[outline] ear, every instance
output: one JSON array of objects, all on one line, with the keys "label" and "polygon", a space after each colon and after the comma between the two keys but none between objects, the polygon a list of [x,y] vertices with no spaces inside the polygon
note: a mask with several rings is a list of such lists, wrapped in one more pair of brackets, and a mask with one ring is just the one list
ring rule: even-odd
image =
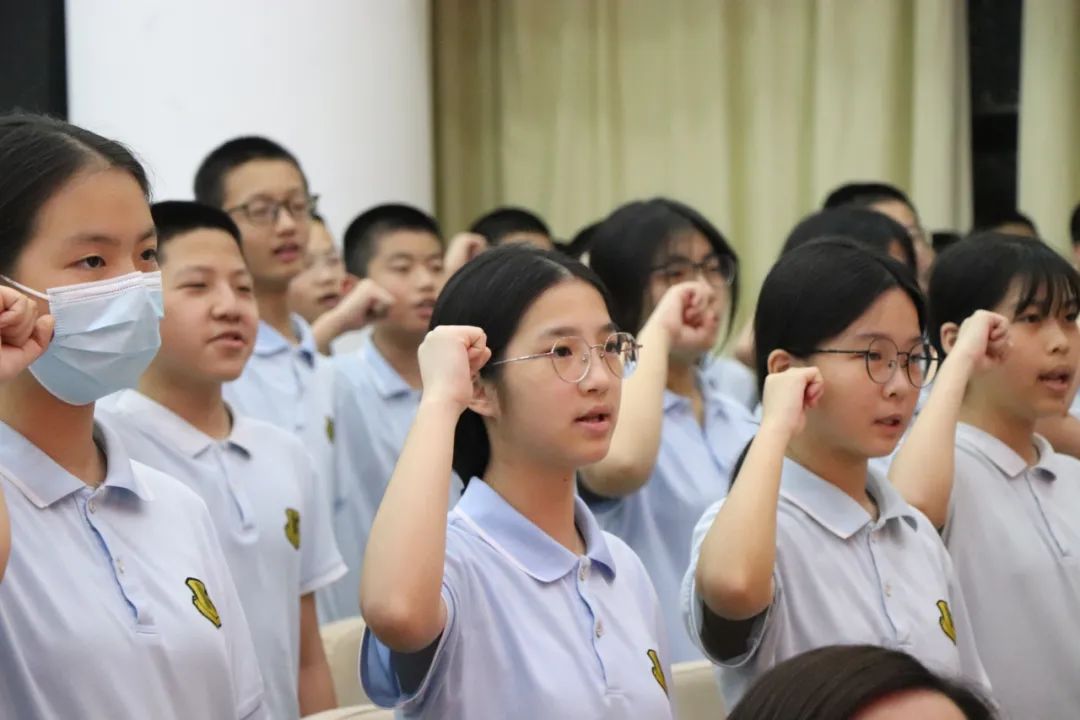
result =
[{"label": "ear", "polygon": [[959,327],[956,323],[949,322],[942,325],[940,331],[941,342],[946,355],[952,351],[955,346],[958,337]]},{"label": "ear", "polygon": [[768,374],[773,374],[780,373],[790,368],[801,364],[791,354],[784,350],[780,349],[776,349],[771,352],[766,363],[766,367]]},{"label": "ear", "polygon": [[473,396],[469,403],[468,408],[482,417],[496,417],[499,413],[498,399],[495,387],[493,382],[482,379],[479,376],[473,379]]}]

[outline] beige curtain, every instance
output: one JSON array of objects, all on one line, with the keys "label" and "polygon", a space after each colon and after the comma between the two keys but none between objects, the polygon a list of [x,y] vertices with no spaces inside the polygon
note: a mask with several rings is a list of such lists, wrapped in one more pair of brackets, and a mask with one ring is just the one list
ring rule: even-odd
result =
[{"label": "beige curtain", "polygon": [[1080,0],[1029,0],[1024,6],[1024,22],[1022,44],[1019,147],[1019,207],[1033,217],[1045,238],[1060,249],[1068,248],[1068,224],[1071,211],[1080,201]]},{"label": "beige curtain", "polygon": [[480,213],[500,203],[519,204],[539,210],[563,239],[626,200],[664,194],[697,206],[721,228],[740,253],[749,302],[792,224],[817,206],[831,187],[851,179],[885,179],[911,191],[928,227],[966,228],[970,222],[970,159],[965,2],[959,0],[434,0],[438,211],[448,231],[461,229]]}]

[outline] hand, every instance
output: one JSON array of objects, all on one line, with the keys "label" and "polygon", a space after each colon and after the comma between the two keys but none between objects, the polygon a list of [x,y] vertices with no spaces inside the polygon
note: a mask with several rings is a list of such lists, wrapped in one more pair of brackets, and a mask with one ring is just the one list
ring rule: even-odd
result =
[{"label": "hand", "polygon": [[394,304],[395,298],[391,293],[370,279],[365,278],[354,283],[339,304],[331,311],[340,317],[341,333],[358,330],[375,320],[385,316],[390,307]]},{"label": "hand", "polygon": [[491,352],[486,343],[486,334],[479,328],[468,326],[438,326],[429,332],[420,346],[418,353],[424,400],[448,401],[461,411],[467,408],[473,396],[473,382],[482,367],[490,360]]},{"label": "hand", "polygon": [[981,373],[1001,364],[1007,356],[1010,345],[1009,336],[1009,321],[1001,315],[984,310],[978,310],[964,321],[959,328],[955,342],[947,358],[961,358],[969,362],[973,373]]},{"label": "hand", "polygon": [[815,367],[790,368],[782,372],[770,374],[765,378],[763,397],[762,427],[769,426],[776,427],[790,439],[804,430],[806,419],[806,411],[816,406],[824,392],[824,382],[820,371]]},{"label": "hand", "polygon": [[51,340],[54,328],[54,318],[50,315],[39,316],[37,304],[18,291],[8,287],[0,286],[0,382],[8,381],[17,376],[38,358],[45,350]]},{"label": "hand", "polygon": [[471,260],[488,248],[487,240],[482,236],[475,233],[463,232],[454,236],[448,244],[444,259],[445,274],[448,278]]},{"label": "hand", "polygon": [[718,295],[710,285],[701,281],[689,281],[672,286],[664,293],[649,319],[649,323],[658,323],[665,331],[672,347],[690,349],[695,349],[711,345],[719,326]]}]

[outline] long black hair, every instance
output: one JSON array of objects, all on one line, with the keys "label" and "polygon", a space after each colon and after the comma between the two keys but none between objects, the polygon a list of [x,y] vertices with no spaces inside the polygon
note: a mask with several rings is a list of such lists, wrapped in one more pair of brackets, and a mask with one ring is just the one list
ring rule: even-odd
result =
[{"label": "long black hair", "polygon": [[589,264],[610,290],[615,306],[614,320],[626,332],[638,333],[644,321],[644,303],[650,277],[675,239],[684,232],[695,230],[702,234],[716,255],[730,259],[737,269],[730,284],[731,299],[728,311],[728,329],[736,312],[739,285],[737,256],[718,229],[696,210],[676,201],[664,198],[657,198],[652,200],[632,202],[619,207],[597,226],[591,238]]},{"label": "long black hair", "polygon": [[[521,319],[533,304],[545,291],[564,281],[576,279],[595,287],[611,314],[612,306],[607,290],[595,274],[579,262],[557,252],[510,244],[483,253],[468,263],[450,278],[437,299],[431,321],[431,329],[443,325],[465,325],[478,327],[485,332],[492,359],[479,373],[484,379],[496,377],[500,367],[492,367],[491,362],[500,360],[516,332]],[[453,469],[465,484],[473,477],[482,477],[490,460],[490,443],[482,417],[467,409],[458,420],[454,442]]]},{"label": "long black hair", "polygon": [[992,706],[980,693],[957,681],[934,673],[913,657],[903,652],[872,645],[836,645],[815,649],[782,662],[757,679],[728,716],[729,720],[848,720],[873,703],[895,693],[920,690],[940,693],[952,701],[968,720],[993,720],[996,716]]},{"label": "long black hair", "polygon": [[95,167],[120,169],[130,174],[137,183],[145,196],[149,196],[149,184],[144,168],[129,150],[121,144],[69,123],[45,116],[18,113],[0,116],[0,273],[11,274],[22,252],[33,233],[38,214],[42,207],[65,183],[82,170]]}]

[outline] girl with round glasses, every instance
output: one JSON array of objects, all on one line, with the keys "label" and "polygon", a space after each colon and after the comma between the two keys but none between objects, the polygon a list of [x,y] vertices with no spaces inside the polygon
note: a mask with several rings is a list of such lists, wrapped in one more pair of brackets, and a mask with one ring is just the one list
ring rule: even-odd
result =
[{"label": "girl with round glasses", "polygon": [[[937,671],[988,684],[975,645],[965,602],[947,552],[933,524],[906,502],[886,478],[870,468],[869,459],[891,454],[912,417],[920,383],[926,382],[931,365],[922,342],[926,326],[924,301],[912,274],[892,258],[862,249],[851,240],[818,240],[782,256],[762,286],[755,319],[756,365],[763,392],[762,426],[744,453],[728,496],[705,511],[693,533],[691,562],[684,581],[684,615],[693,639],[719,668],[721,688],[730,707],[759,675],[787,658],[824,645],[869,643],[902,649]],[[984,318],[965,327],[958,340],[960,358],[982,361],[995,354],[1003,339],[1000,325]],[[916,423],[912,439],[933,430],[934,413]]]},{"label": "girl with round glasses", "polygon": [[[360,591],[361,610],[367,623],[360,663],[364,690],[378,705],[397,707],[405,718],[672,718],[667,686],[669,657],[660,605],[641,561],[625,543],[602,531],[588,507],[576,495],[576,473],[606,455],[619,413],[622,380],[636,365],[637,343],[615,325],[606,291],[594,274],[578,262],[557,254],[510,245],[480,255],[451,278],[434,306],[432,329],[418,351],[424,390],[416,418],[378,511],[367,544]],[[457,506],[447,515],[451,470],[467,482]]]},{"label": "girl with round glasses", "polygon": [[734,461],[757,427],[745,405],[723,393],[702,366],[735,312],[738,284],[736,256],[718,230],[696,211],[673,201],[658,199],[624,205],[599,225],[589,263],[612,293],[618,325],[639,334],[645,353],[638,371],[625,383],[623,417],[612,438],[611,450],[603,460],[582,470],[582,492],[608,531],[622,538],[642,559],[658,591],[672,645],[673,663],[703,658],[683,628],[679,598],[694,524],[706,508],[726,494]]}]

